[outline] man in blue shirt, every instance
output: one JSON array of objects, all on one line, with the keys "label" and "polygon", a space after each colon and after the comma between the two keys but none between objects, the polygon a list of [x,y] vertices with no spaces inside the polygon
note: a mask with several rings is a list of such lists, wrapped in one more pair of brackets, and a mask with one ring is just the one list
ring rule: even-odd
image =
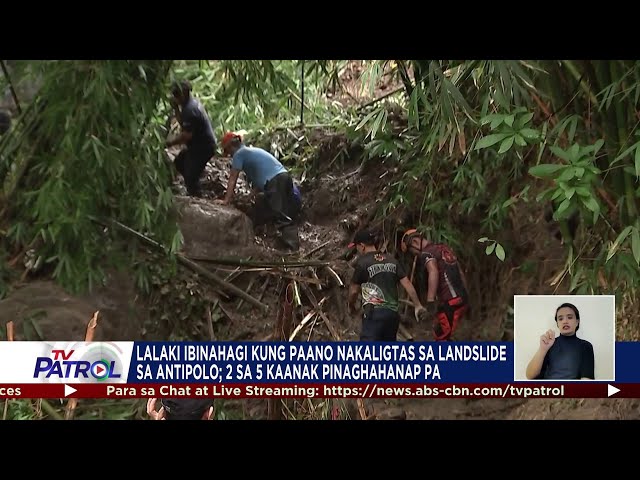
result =
[{"label": "man in blue shirt", "polygon": [[231,170],[225,197],[217,203],[229,204],[233,197],[237,180],[240,172],[244,172],[249,183],[256,192],[264,192],[270,218],[279,229],[283,243],[293,250],[299,250],[298,232],[295,222],[299,213],[299,204],[292,178],[285,167],[272,155],[264,149],[245,146],[239,133],[229,132],[223,138],[221,143],[225,155],[232,156]]},{"label": "man in blue shirt", "polygon": [[191,96],[191,85],[187,80],[173,84],[171,90],[173,96],[172,103],[175,109],[176,116],[181,126],[182,132],[175,138],[165,143],[167,147],[186,143],[187,148],[177,155],[174,161],[177,170],[183,176],[189,196],[200,196],[200,178],[209,159],[216,153],[216,139],[209,116],[200,102]]}]

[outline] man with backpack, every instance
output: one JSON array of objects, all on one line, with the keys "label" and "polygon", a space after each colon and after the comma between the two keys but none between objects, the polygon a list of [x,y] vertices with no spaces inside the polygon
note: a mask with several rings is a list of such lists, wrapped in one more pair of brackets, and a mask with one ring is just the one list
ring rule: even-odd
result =
[{"label": "man with backpack", "polygon": [[425,272],[427,288],[425,306],[430,316],[434,318],[433,328],[435,340],[440,341],[450,341],[460,322],[469,309],[468,287],[464,273],[453,250],[447,245],[443,243],[432,243],[415,229],[408,229],[402,237],[400,245],[402,253],[408,253],[417,258],[417,266]]},{"label": "man with backpack", "polygon": [[400,318],[398,311],[399,304],[398,289],[398,284],[402,285],[412,301],[416,319],[426,319],[426,312],[419,300],[417,294],[404,269],[397,259],[386,253],[380,252],[376,245],[377,241],[376,235],[370,230],[359,230],[349,248],[356,248],[359,254],[351,281],[348,299],[348,308],[350,313],[354,313],[356,309],[356,302],[359,292],[362,297],[363,316],[360,341],[396,341]]}]

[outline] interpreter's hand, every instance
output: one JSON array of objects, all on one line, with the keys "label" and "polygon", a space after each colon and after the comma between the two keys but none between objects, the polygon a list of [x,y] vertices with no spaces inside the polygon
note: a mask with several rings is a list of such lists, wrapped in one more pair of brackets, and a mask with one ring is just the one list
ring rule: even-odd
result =
[{"label": "interpreter's hand", "polygon": [[546,332],[540,337],[540,347],[543,351],[547,351],[551,348],[555,341],[555,335],[554,331],[550,329]]},{"label": "interpreter's hand", "polygon": [[157,402],[157,398],[149,398],[147,404],[147,413],[152,420],[165,420],[165,412],[164,407],[161,407],[160,410],[156,411],[155,408]]},{"label": "interpreter's hand", "polygon": [[417,322],[424,321],[428,320],[428,315],[429,317],[427,310],[422,306],[417,306],[419,307],[415,307],[414,314]]}]

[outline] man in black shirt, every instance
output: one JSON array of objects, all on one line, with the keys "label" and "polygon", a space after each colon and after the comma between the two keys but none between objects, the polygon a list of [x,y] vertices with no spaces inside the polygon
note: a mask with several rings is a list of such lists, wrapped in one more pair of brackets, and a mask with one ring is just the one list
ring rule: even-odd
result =
[{"label": "man in black shirt", "polygon": [[586,380],[595,379],[594,370],[594,351],[591,343],[576,336],[580,321],[580,313],[574,305],[569,303],[564,303],[556,310],[556,323],[561,333],[557,338],[553,331],[549,330],[541,336],[539,348],[527,367],[526,373],[527,379],[581,379]]},{"label": "man in black shirt", "polygon": [[422,305],[413,286],[409,280],[402,265],[392,256],[379,252],[376,246],[376,237],[371,231],[363,230],[357,233],[349,247],[356,247],[359,254],[350,286],[348,304],[350,313],[355,313],[355,303],[359,293],[362,294],[363,317],[360,341],[396,341],[400,318],[398,312],[399,303],[398,282],[406,290],[413,303],[415,310],[416,319],[426,319],[426,311]]},{"label": "man in black shirt", "polygon": [[171,92],[173,97],[172,102],[175,109],[176,116],[181,126],[182,131],[177,137],[166,142],[167,147],[186,143],[187,148],[178,155],[174,161],[177,170],[183,176],[189,196],[200,196],[200,177],[209,159],[215,154],[217,141],[209,117],[202,104],[196,99],[191,96],[191,84],[187,81],[172,84]]}]

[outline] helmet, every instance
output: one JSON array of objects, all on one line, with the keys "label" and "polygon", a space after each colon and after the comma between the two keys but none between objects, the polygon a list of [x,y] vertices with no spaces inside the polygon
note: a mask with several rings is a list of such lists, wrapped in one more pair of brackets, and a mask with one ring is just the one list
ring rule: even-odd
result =
[{"label": "helmet", "polygon": [[232,141],[238,139],[236,140],[242,141],[242,136],[239,134],[235,132],[230,131],[226,133],[225,134],[221,141],[222,148],[226,151],[228,147],[231,143]]},{"label": "helmet", "polygon": [[412,239],[417,235],[420,235],[417,229],[408,229],[403,235],[401,241],[400,247],[402,252],[406,253],[410,244]]}]

